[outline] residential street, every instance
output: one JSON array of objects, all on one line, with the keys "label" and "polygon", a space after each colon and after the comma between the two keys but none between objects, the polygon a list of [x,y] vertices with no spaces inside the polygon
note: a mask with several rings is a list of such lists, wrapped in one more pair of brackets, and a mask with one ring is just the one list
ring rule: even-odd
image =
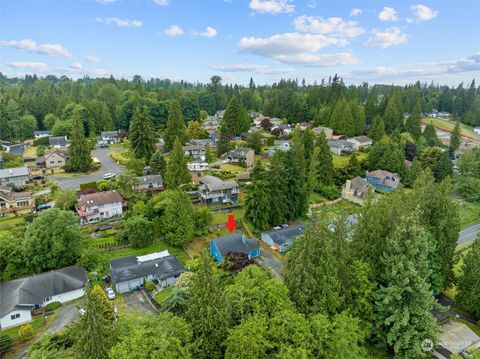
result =
[{"label": "residential street", "polygon": [[79,188],[80,184],[88,182],[95,181],[102,179],[104,174],[109,173],[119,174],[123,172],[123,167],[114,163],[108,155],[109,152],[116,151],[121,151],[121,148],[97,148],[92,151],[91,155],[98,158],[102,165],[101,171],[95,173],[95,174],[80,176],[73,178],[63,178],[60,176],[49,176],[50,179],[57,181],[58,185],[63,189],[70,189],[75,190]]},{"label": "residential street", "polygon": [[460,231],[460,235],[459,237],[458,244],[462,244],[465,243],[470,242],[476,239],[480,233],[480,222],[471,225]]}]

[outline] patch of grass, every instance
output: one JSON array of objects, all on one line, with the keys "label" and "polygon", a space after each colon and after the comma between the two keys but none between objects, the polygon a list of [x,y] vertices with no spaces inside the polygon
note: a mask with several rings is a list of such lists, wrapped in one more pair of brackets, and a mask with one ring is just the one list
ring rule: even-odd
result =
[{"label": "patch of grass", "polygon": [[[435,127],[441,130],[447,131],[448,132],[452,132],[455,126],[455,124],[446,121],[441,119],[435,118],[424,118],[423,120],[422,118],[422,123],[426,124],[430,124],[430,123]],[[480,140],[480,136],[479,136],[472,131],[466,126],[462,124],[461,126],[462,128],[461,134],[462,136],[477,140]]]},{"label": "patch of grass", "polygon": [[237,173],[246,172],[246,168],[233,164],[223,164],[221,165],[220,166],[220,170],[230,172],[236,175]]},{"label": "patch of grass", "polygon": [[37,158],[37,146],[28,146],[25,150],[23,156],[25,158]]},{"label": "patch of grass", "polygon": [[87,175],[91,175],[96,174],[102,171],[103,169],[103,167],[101,166],[97,168],[94,169],[96,170],[85,172],[66,172],[54,175],[53,178],[74,178],[81,177]]},{"label": "patch of grass", "polygon": [[322,203],[326,201],[326,200],[323,196],[316,192],[312,192],[309,197],[309,204],[318,203]]},{"label": "patch of grass", "polygon": [[459,200],[458,203],[461,227],[463,228],[468,226],[480,220],[480,203],[475,203]]},{"label": "patch of grass", "polygon": [[466,325],[476,334],[479,336],[480,336],[480,326],[474,324],[467,321],[463,319],[460,318],[455,320]]},{"label": "patch of grass", "polygon": [[212,214],[212,218],[210,222],[210,224],[217,224],[224,223],[228,220],[228,216],[229,214],[233,214],[234,215],[236,220],[241,219],[243,218],[245,214],[245,210],[244,208],[240,208],[235,210],[230,213],[214,213]]},{"label": "patch of grass", "polygon": [[115,151],[111,152],[108,154],[109,156],[114,162],[119,164],[123,166],[126,166],[130,159],[129,151],[127,150],[123,151]]},{"label": "patch of grass", "polygon": [[155,301],[159,304],[161,305],[169,296],[173,290],[173,287],[168,287],[157,293],[154,297]]},{"label": "patch of grass", "polygon": [[39,315],[34,317],[32,322],[23,324],[18,326],[9,328],[1,331],[0,333],[3,335],[8,335],[12,340],[13,341],[17,339],[18,337],[18,332],[21,327],[22,326],[26,324],[31,324],[33,329],[34,333],[38,332],[45,324],[45,320],[43,315]]},{"label": "patch of grass", "polygon": [[[349,161],[349,156],[347,155],[339,156],[332,154],[333,166],[336,168],[343,168],[347,166]],[[358,160],[361,162],[365,160],[367,156],[367,154],[362,152],[355,152]]]},{"label": "patch of grass", "polygon": [[24,233],[26,230],[28,223],[25,217],[8,217],[0,219],[0,240],[10,234],[16,237],[23,237]]}]

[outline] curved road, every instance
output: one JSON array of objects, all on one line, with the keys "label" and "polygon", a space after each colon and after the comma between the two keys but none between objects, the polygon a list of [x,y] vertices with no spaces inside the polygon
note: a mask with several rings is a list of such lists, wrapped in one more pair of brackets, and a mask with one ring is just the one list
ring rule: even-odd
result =
[{"label": "curved road", "polygon": [[468,243],[473,241],[479,236],[480,232],[480,222],[477,222],[461,230],[459,235],[458,244]]},{"label": "curved road", "polygon": [[79,176],[74,178],[66,178],[59,176],[53,175],[48,177],[52,180],[57,181],[58,185],[63,189],[70,189],[75,190],[79,188],[80,184],[88,182],[96,181],[102,179],[104,174],[109,173],[119,174],[123,172],[123,167],[114,163],[107,153],[114,151],[118,151],[123,150],[120,148],[97,148],[91,152],[91,155],[98,158],[102,165],[102,169],[94,174],[88,175]]}]

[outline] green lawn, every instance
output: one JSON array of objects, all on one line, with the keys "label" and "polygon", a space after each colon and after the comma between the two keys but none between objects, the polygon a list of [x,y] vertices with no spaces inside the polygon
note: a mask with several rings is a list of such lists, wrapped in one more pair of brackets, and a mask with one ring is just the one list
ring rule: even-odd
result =
[{"label": "green lawn", "polygon": [[[334,167],[337,168],[343,168],[347,166],[349,160],[349,156],[339,156],[332,154],[332,158]],[[360,152],[355,152],[358,160],[361,162],[362,161],[367,158],[367,154]]]},{"label": "green lawn", "polygon": [[244,167],[243,167],[233,164],[227,164],[229,163],[220,165],[220,170],[223,171],[227,171],[232,173],[236,175],[238,173],[245,172],[248,170]]},{"label": "green lawn", "polygon": [[100,166],[93,171],[85,172],[66,172],[54,175],[53,178],[71,178],[82,177],[86,175],[91,175],[96,174],[102,171],[104,167]]},{"label": "green lawn", "polygon": [[115,162],[120,164],[121,165],[126,166],[129,160],[130,160],[129,156],[129,152],[128,150],[124,150],[119,152],[115,151],[109,153],[110,158]]},{"label": "green lawn", "polygon": [[459,212],[461,223],[462,228],[472,224],[480,220],[480,203],[475,203],[459,200],[457,202],[459,206]]},{"label": "green lawn", "polygon": [[9,234],[18,237],[23,237],[24,233],[26,230],[28,223],[25,217],[8,217],[0,219],[0,242],[3,237]]},{"label": "green lawn", "polygon": [[[35,317],[34,316],[33,322],[27,324],[31,324],[34,331],[34,333],[39,331],[44,325],[45,321],[43,315],[39,315]],[[13,341],[17,339],[18,337],[18,332],[22,325],[10,328],[1,331],[0,334],[3,335],[8,335],[12,340]],[[28,323],[23,324],[24,325]]]},{"label": "green lawn", "polygon": [[23,157],[26,158],[37,158],[37,146],[28,146],[24,152]]},{"label": "green lawn", "polygon": [[[455,125],[454,124],[441,119],[435,118],[425,118],[421,120],[425,124],[430,124],[430,123],[435,127],[441,130],[447,131],[448,132],[452,132]],[[461,124],[462,130],[462,136],[468,137],[473,139],[480,140],[480,136],[479,136],[472,131],[468,126]]]},{"label": "green lawn", "polygon": [[210,222],[210,224],[217,224],[224,223],[228,220],[228,216],[229,214],[233,214],[234,215],[236,220],[238,219],[242,219],[243,218],[245,214],[245,210],[244,208],[240,208],[235,210],[230,213],[216,213],[212,214],[212,218]]},{"label": "green lawn", "polygon": [[312,192],[309,197],[309,204],[318,203],[322,203],[326,201],[326,200],[323,196],[316,192]]},{"label": "green lawn", "polygon": [[160,304],[161,304],[168,298],[171,293],[173,289],[173,287],[168,287],[157,293],[154,297],[155,301]]}]

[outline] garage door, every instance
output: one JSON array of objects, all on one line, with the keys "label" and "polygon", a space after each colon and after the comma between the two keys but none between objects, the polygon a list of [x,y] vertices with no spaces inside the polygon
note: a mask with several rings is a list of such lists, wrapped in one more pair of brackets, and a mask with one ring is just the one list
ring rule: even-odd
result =
[{"label": "garage door", "polygon": [[116,287],[118,292],[123,293],[128,292],[130,290],[128,282],[125,282],[121,283],[117,283]]}]

